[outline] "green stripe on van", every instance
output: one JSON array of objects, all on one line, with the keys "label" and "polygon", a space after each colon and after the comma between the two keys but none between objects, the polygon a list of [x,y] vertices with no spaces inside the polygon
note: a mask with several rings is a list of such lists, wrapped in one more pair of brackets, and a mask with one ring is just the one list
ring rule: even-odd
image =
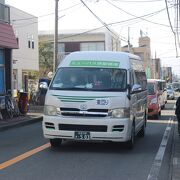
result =
[{"label": "green stripe on van", "polygon": [[85,102],[87,101],[77,100],[60,100],[63,102]]},{"label": "green stripe on van", "polygon": [[114,68],[118,68],[120,64],[120,62],[114,61],[103,61],[87,60],[78,60],[76,61],[74,60],[70,62],[70,66],[77,67],[99,67]]},{"label": "green stripe on van", "polygon": [[51,95],[56,97],[60,99],[66,98],[70,99],[68,98],[75,99],[81,99],[92,100],[98,98],[105,98],[116,97],[118,96],[69,96],[59,95],[51,94]]},{"label": "green stripe on van", "polygon": [[69,96],[57,95],[51,94],[51,95],[56,97],[63,102],[84,102],[97,99],[98,98],[103,98],[118,97],[116,96]]}]

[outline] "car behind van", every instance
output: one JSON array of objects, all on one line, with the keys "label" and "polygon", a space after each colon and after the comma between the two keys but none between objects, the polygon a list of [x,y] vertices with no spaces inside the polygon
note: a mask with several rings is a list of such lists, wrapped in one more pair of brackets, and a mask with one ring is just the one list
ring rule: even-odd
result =
[{"label": "car behind van", "polygon": [[158,119],[161,114],[161,101],[160,103],[161,96],[160,98],[161,94],[159,92],[158,87],[158,83],[156,79],[148,79],[147,82],[148,98],[148,116],[151,117],[155,117],[153,118]]},{"label": "car behind van", "polygon": [[169,99],[173,100],[175,97],[175,93],[172,85],[170,84],[168,84],[167,87],[166,91],[167,89],[167,99]]},{"label": "car behind van", "polygon": [[160,98],[161,109],[164,109],[167,102],[167,92],[166,85],[166,81],[161,79],[157,79],[158,85],[159,96],[160,94],[159,98]]},{"label": "car behind van", "polygon": [[65,58],[58,67],[54,77],[51,82],[46,95],[43,120],[43,130],[44,136],[50,140],[51,146],[60,146],[63,140],[89,141],[93,140],[102,141],[125,142],[130,149],[134,146],[135,135],[144,136],[146,124],[147,106],[147,81],[142,60],[137,56],[128,53],[118,52],[112,52],[98,51],[92,52],[76,52],[72,53]]}]

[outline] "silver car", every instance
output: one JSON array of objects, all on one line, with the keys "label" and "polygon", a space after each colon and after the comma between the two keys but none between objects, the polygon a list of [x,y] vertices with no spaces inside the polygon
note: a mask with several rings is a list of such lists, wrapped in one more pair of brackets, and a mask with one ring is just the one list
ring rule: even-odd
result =
[{"label": "silver car", "polygon": [[168,85],[167,88],[167,97],[168,99],[172,99],[173,100],[175,96],[175,93],[173,88],[172,85]]}]

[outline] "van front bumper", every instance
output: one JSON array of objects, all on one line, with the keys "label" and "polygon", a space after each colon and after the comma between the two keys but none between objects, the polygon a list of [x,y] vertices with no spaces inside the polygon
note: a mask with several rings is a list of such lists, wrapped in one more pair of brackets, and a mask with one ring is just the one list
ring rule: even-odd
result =
[{"label": "van front bumper", "polygon": [[[51,139],[62,138],[60,139],[79,140],[75,138],[75,132],[80,131],[78,132],[86,131],[90,133],[90,140],[95,141],[93,140],[105,141],[124,142],[129,140],[131,136],[131,130],[132,122],[127,118],[122,119],[114,118],[88,118],[66,117],[66,118],[58,116],[43,116],[43,133],[45,138]],[[103,129],[106,127],[108,129]],[[66,128],[67,126],[68,130]]]}]

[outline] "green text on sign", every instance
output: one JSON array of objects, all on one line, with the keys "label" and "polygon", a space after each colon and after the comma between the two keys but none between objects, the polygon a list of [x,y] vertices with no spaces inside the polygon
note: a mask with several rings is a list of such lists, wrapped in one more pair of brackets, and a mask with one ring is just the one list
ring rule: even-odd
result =
[{"label": "green text on sign", "polygon": [[78,60],[76,61],[72,61],[70,62],[70,66],[85,67],[106,67],[111,68],[109,67],[114,68],[120,67],[119,66],[120,62],[112,61],[100,61],[84,60]]}]

